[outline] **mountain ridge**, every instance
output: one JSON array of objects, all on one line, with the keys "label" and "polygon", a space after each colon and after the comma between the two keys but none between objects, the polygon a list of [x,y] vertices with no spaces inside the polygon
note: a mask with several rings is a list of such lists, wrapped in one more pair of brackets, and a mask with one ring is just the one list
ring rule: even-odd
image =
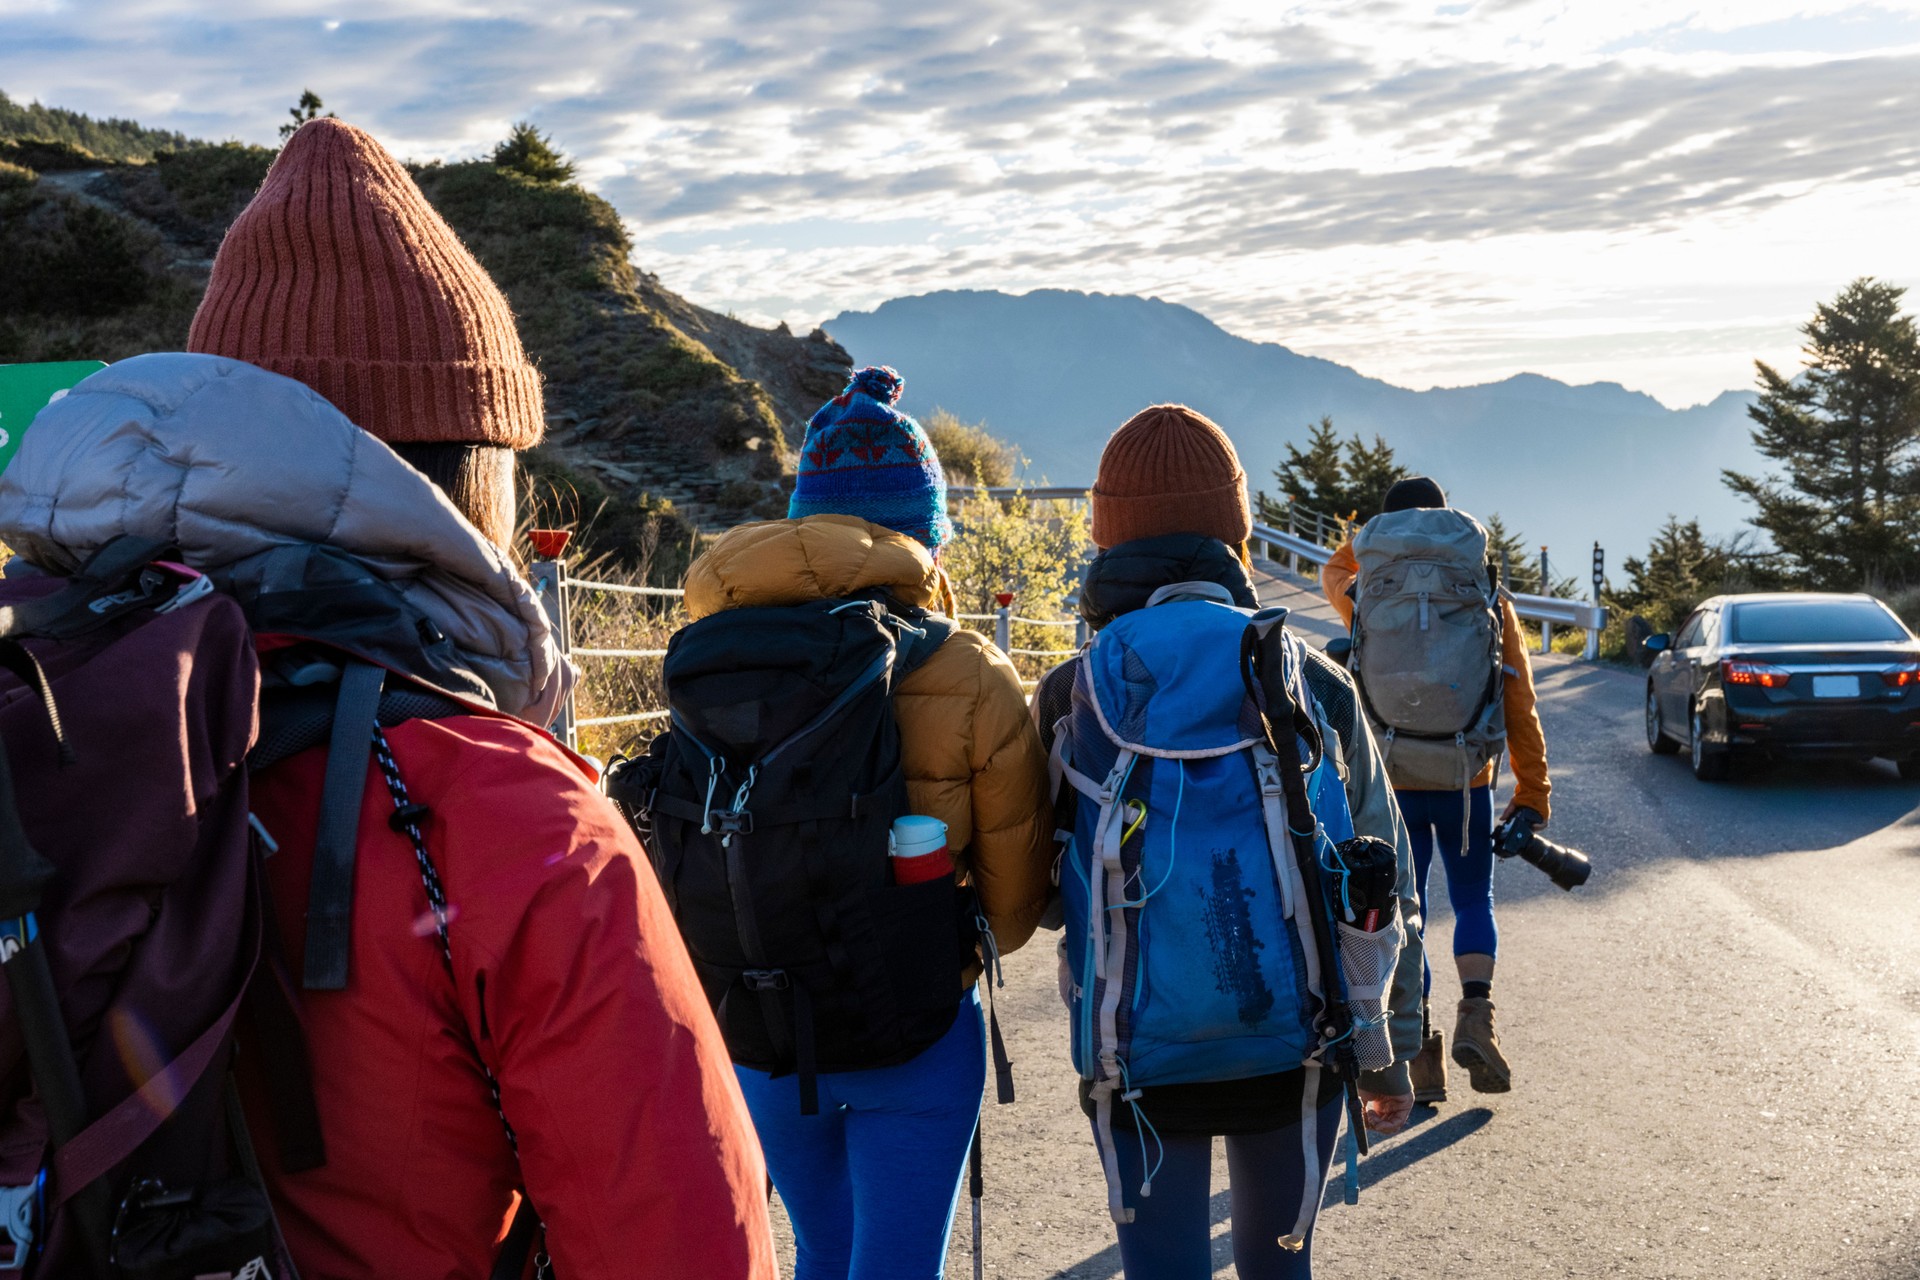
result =
[{"label": "mountain ridge", "polygon": [[1496,512],[1536,540],[1568,550],[1600,541],[1614,558],[1639,552],[1670,511],[1728,533],[1744,519],[1743,506],[1718,482],[1721,468],[1756,466],[1745,409],[1752,394],[1733,390],[1679,410],[1612,380],[1576,385],[1528,371],[1487,383],[1414,390],[1284,345],[1236,336],[1193,308],[1152,297],[1047,289],[1016,295],[990,290],[948,290],[888,300],[869,312],[845,311],[822,325],[860,363],[893,363],[906,377],[905,406],[918,413],[940,407],[987,426],[1023,449],[1030,478],[1069,483],[1089,482],[1107,433],[1142,406],[1158,401],[1186,402],[1217,420],[1239,448],[1253,488],[1273,488],[1270,471],[1313,422],[1328,413],[1342,434],[1383,435],[1407,464],[1436,475],[1469,510]]}]

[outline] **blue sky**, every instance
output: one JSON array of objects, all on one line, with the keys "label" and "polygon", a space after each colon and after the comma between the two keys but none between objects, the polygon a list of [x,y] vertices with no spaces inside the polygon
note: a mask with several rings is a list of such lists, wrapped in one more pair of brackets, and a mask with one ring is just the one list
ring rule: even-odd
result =
[{"label": "blue sky", "polygon": [[1061,287],[1157,295],[1196,307],[1236,332],[1341,361],[1412,386],[1488,381],[1526,369],[1577,381],[1617,380],[1679,405],[1750,384],[1752,358],[1791,364],[1811,304],[1862,273],[1920,286],[1920,5],[1780,0],[1494,0],[1436,5],[1387,0],[1157,4],[996,0],[885,6],[836,0],[656,0],[643,6],[556,0],[269,0],[226,6],[155,0],[0,0],[0,88],[16,97],[213,136],[272,142],[280,116],[304,86],[414,159],[478,155],[522,117],[547,127],[632,224],[639,264],[703,305],[798,326],[928,289]]}]

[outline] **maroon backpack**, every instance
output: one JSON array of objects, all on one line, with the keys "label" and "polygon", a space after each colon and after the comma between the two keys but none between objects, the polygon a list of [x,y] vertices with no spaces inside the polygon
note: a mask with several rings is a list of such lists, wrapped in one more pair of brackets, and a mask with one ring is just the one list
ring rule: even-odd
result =
[{"label": "maroon backpack", "polygon": [[0,949],[0,1264],[50,1277],[284,1276],[267,1204],[228,1082],[233,1030],[260,955],[262,922],[250,835],[246,758],[255,733],[259,678],[251,632],[239,606],[190,569],[157,562],[153,545],[124,538],[108,545],[75,577],[0,580]]},{"label": "maroon backpack", "polygon": [[[466,713],[460,699],[491,700],[446,639],[365,566],[334,549],[301,543],[263,551],[258,585],[228,594],[155,543],[122,535],[71,576],[0,579],[0,992],[0,1272],[63,1280],[298,1280],[277,1228],[232,1080],[236,1022],[250,1021],[249,1052],[264,1075],[282,1167],[295,1172],[325,1163],[292,962],[281,951],[257,861],[272,848],[249,813],[248,772],[330,743],[306,951],[298,985],[325,990],[345,986],[359,789],[382,726]],[[525,1197],[492,1274],[518,1278],[544,1232]],[[410,825],[430,901],[438,883],[417,825]]]}]

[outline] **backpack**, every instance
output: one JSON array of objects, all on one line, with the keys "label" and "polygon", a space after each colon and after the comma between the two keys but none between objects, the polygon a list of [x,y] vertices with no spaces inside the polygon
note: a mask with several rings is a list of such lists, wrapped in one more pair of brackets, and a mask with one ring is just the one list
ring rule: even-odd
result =
[{"label": "backpack", "polygon": [[1372,518],[1352,541],[1358,567],[1349,667],[1355,674],[1366,713],[1381,743],[1391,781],[1400,788],[1465,790],[1477,774],[1503,751],[1505,742],[1502,613],[1496,576],[1489,562],[1487,531],[1468,514],[1449,508],[1387,512]]},{"label": "backpack", "polygon": [[[72,578],[10,578],[0,583],[0,664],[11,674],[0,709],[0,1068],[0,1271],[153,1280],[220,1275],[259,1280],[293,1277],[230,1075],[236,1023],[250,1020],[288,1172],[325,1162],[293,974],[311,989],[344,986],[355,835],[367,762],[385,726],[473,712],[459,697],[488,697],[448,643],[396,590],[347,554],[307,543],[276,547],[206,577],[154,543],[125,535],[108,543]],[[330,742],[307,953],[297,970],[280,953],[257,862],[271,843],[248,811],[249,774]],[[416,810],[405,823],[404,782],[389,753],[382,763],[401,829],[411,834],[444,949],[446,916]],[[519,1276],[539,1228],[525,1199],[493,1275]]]},{"label": "backpack", "polygon": [[726,610],[692,623],[672,636],[662,667],[672,726],[640,757],[614,761],[606,789],[639,830],[735,1063],[774,1074],[798,1072],[802,1113],[817,1113],[817,1074],[893,1065],[914,1057],[946,1034],[958,1009],[962,976],[984,931],[973,896],[950,875],[911,885],[892,884],[888,848],[890,825],[910,811],[893,698],[904,676],[928,658],[955,629],[948,618],[881,599],[860,598]]},{"label": "backpack", "polygon": [[[1316,1164],[1317,1071],[1325,1065],[1345,1075],[1350,1091],[1361,1065],[1352,1056],[1350,993],[1344,987],[1323,860],[1354,834],[1343,779],[1324,749],[1325,723],[1304,684],[1305,649],[1284,627],[1284,609],[1257,614],[1212,599],[1174,598],[1164,589],[1143,609],[1124,615],[1099,632],[1075,669],[1070,713],[1057,726],[1052,767],[1076,795],[1061,864],[1072,1060],[1090,1090],[1113,1218],[1131,1222],[1120,1184],[1111,1122],[1116,1103],[1135,1107],[1143,1086],[1236,1080],[1306,1067],[1310,1074],[1302,1120],[1305,1158]],[[1310,1176],[1295,1234],[1302,1237],[1317,1207],[1321,1178]]]}]

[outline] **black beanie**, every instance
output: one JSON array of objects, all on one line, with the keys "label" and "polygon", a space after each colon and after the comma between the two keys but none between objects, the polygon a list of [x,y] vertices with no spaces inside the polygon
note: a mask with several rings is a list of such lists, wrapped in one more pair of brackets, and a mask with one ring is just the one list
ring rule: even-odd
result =
[{"label": "black beanie", "polygon": [[1386,493],[1382,507],[1383,514],[1412,509],[1430,509],[1445,508],[1448,504],[1445,492],[1437,482],[1427,476],[1415,476],[1402,479],[1394,483]]}]

